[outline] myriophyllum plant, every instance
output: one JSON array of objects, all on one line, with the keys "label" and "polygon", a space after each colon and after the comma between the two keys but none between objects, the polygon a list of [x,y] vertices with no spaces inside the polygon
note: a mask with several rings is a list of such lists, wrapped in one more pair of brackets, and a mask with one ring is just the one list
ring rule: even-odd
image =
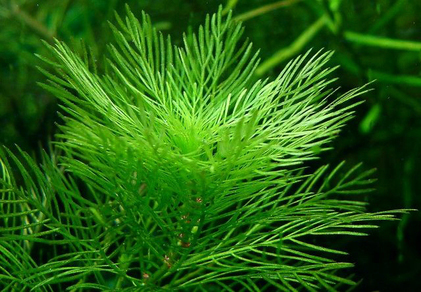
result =
[{"label": "myriophyllum plant", "polygon": [[170,39],[155,30],[147,14],[142,14],[139,22],[129,9],[126,18],[117,17],[118,27],[111,25],[116,41],[109,45],[109,55],[102,73],[97,72],[95,58],[87,49],[76,53],[60,41],[50,46],[52,57],[44,59],[55,72],[40,68],[50,80],[41,85],[60,99],[63,123],[49,154],[43,153],[39,164],[21,150],[17,156],[7,149],[1,151],[0,280],[2,291],[268,291],[336,290],[342,285],[353,285],[354,281],[342,270],[353,266],[342,261],[347,253],[324,245],[339,236],[364,235],[364,229],[376,227],[371,220],[393,220],[393,214],[402,211],[367,213],[364,203],[354,200],[352,195],[367,191],[371,172],[361,172],[358,166],[348,168],[342,163],[335,167],[323,166],[311,174],[304,165],[329,147],[329,143],[352,116],[352,109],[361,102],[355,98],[366,92],[366,88],[357,88],[339,96],[328,88],[335,79],[329,75],[335,70],[326,67],[331,52],[308,53],[288,63],[275,80],[251,80],[259,60],[250,43],[241,41],[243,27],[229,16],[224,19],[221,12],[207,18],[196,34],[185,34],[181,47],[173,45]]}]

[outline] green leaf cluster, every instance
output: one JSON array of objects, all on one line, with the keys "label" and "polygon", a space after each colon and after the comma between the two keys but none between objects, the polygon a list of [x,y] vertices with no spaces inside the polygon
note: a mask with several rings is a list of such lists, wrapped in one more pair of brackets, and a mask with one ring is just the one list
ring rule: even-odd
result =
[{"label": "green leaf cluster", "polygon": [[275,80],[251,80],[259,61],[250,43],[242,39],[243,27],[230,17],[222,18],[222,10],[207,18],[196,34],[186,34],[181,45],[174,45],[169,38],[154,29],[148,16],[143,12],[139,21],[128,8],[126,18],[117,17],[117,26],[111,25],[116,40],[110,46],[105,72],[97,72],[95,55],[85,48],[76,52],[59,41],[50,47],[52,58],[43,58],[55,72],[39,68],[50,80],[41,85],[60,99],[63,123],[49,154],[43,153],[40,165],[22,150],[18,156],[6,149],[1,152],[0,280],[2,291],[177,291],[297,291],[336,290],[343,284],[356,284],[341,270],[353,266],[340,260],[346,252],[326,247],[324,238],[347,235],[360,236],[378,220],[391,220],[404,210],[374,213],[365,212],[365,204],[351,196],[369,191],[372,171],[362,172],[359,164],[347,171],[344,162],[335,167],[324,166],[313,172],[306,171],[304,163],[318,157],[353,114],[353,108],[361,102],[355,99],[368,90],[362,87],[338,96],[329,86],[336,80],[329,75],[336,69],[326,67],[332,52],[307,53],[289,62]]}]

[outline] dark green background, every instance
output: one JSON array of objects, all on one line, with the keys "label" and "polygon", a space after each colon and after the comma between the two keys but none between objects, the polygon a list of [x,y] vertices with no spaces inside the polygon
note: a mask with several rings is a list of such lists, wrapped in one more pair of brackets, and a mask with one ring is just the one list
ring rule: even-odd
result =
[{"label": "dark green background", "polygon": [[[264,6],[281,2],[273,0],[238,0],[233,10],[234,16],[241,17],[242,13],[261,8],[266,9],[265,13],[245,20],[246,31],[245,36],[251,39],[257,48],[261,48],[261,61],[266,61],[280,50],[291,47],[308,28],[321,17],[327,17],[333,25],[325,25],[311,38],[307,38],[292,52],[291,57],[312,48],[316,51],[322,48],[336,51],[330,66],[341,65],[336,73],[341,79],[336,84],[344,91],[377,79],[371,86],[374,90],[364,96],[366,102],[357,109],[356,117],[344,130],[334,144],[334,151],[324,154],[321,161],[313,162],[311,166],[347,160],[351,165],[363,161],[366,168],[377,168],[376,192],[361,198],[370,202],[370,211],[374,211],[398,208],[421,208],[421,202],[421,66],[421,38],[421,1],[401,0],[286,1],[284,7]],[[98,56],[97,65],[101,67],[103,55],[111,36],[107,20],[114,21],[114,10],[124,15],[124,4],[128,3],[135,14],[145,9],[159,29],[171,34],[176,43],[180,41],[183,32],[188,26],[195,28],[203,21],[206,14],[215,12],[220,4],[225,5],[227,1],[181,0],[126,1],[112,0],[70,0],[14,1],[0,0],[0,143],[12,148],[15,143],[35,156],[40,146],[46,147],[56,131],[55,122],[60,122],[57,113],[59,109],[55,99],[36,84],[45,79],[35,67],[43,64],[34,54],[49,55],[40,39],[50,42],[55,38],[69,43],[81,40],[90,45]],[[421,273],[421,216],[418,211],[404,216],[400,222],[381,223],[381,228],[371,231],[371,237],[344,239],[336,243],[352,254],[346,259],[356,264],[355,279],[364,279],[355,291],[421,291],[420,277]],[[405,47],[398,49],[385,45],[381,41],[370,44],[359,43],[349,37],[350,32],[395,40],[409,40],[416,48]],[[280,71],[286,61],[282,61],[262,75],[272,77]]]}]

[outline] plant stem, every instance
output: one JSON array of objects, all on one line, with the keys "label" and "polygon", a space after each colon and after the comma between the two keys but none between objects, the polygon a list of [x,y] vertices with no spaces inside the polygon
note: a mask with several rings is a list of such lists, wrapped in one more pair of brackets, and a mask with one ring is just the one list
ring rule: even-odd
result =
[{"label": "plant stem", "polygon": [[25,12],[21,10],[17,4],[15,4],[11,9],[12,15],[16,17],[16,18],[24,23],[33,30],[39,34],[43,37],[45,37],[47,41],[52,42],[54,38],[54,35],[49,29],[36,19],[31,16]]},{"label": "plant stem", "polygon": [[400,50],[417,51],[421,51],[421,42],[410,41],[381,37],[370,35],[362,34],[350,31],[346,31],[344,34],[345,39],[351,42],[363,45],[383,48],[390,49]]},{"label": "plant stem", "polygon": [[277,52],[271,57],[258,66],[256,70],[257,77],[262,75],[272,68],[290,58],[295,55],[302,50],[305,45],[324,27],[327,22],[328,17],[327,19],[326,15],[323,15],[309,27],[291,44],[287,47],[282,49]]},{"label": "plant stem", "polygon": [[372,80],[374,79],[381,82],[385,82],[391,84],[396,84],[408,86],[421,87],[421,78],[416,76],[408,75],[395,75],[369,69],[367,76]]},{"label": "plant stem", "polygon": [[388,23],[400,12],[403,7],[405,7],[407,1],[405,0],[397,0],[394,5],[367,31],[371,34],[376,32],[383,27]]},{"label": "plant stem", "polygon": [[261,15],[272,11],[276,9],[292,5],[302,0],[282,0],[284,1],[279,1],[274,3],[268,4],[252,10],[241,14],[233,18],[236,20],[239,21],[245,21],[247,20]]},{"label": "plant stem", "polygon": [[161,279],[161,277],[167,273],[169,269],[169,267],[165,264],[163,264],[159,270],[154,273],[152,277],[149,281],[149,283],[154,283],[154,284]]},{"label": "plant stem", "polygon": [[[119,268],[125,271],[129,268],[130,264],[130,262],[133,256],[132,254],[128,255],[125,254],[128,249],[132,246],[132,242],[131,240],[126,243],[126,247],[122,249],[121,256],[120,254],[119,261]],[[120,289],[125,279],[126,273],[125,275],[121,275],[118,277],[117,282],[115,286],[116,289]]]},{"label": "plant stem", "polygon": [[[168,284],[165,286],[163,287],[166,288],[177,287],[183,283],[189,280],[198,274],[199,274],[206,270],[204,268],[200,268],[195,271],[185,275],[185,276],[177,280],[172,284]],[[212,266],[212,263],[211,265],[208,266]]]},{"label": "plant stem", "polygon": [[239,0],[228,0],[226,5],[222,12],[223,15],[226,15],[229,11],[235,7]]}]

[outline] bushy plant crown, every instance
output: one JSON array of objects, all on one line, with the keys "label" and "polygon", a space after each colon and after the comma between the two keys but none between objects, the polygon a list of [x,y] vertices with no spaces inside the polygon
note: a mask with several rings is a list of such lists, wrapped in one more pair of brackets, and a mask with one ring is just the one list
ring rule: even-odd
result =
[{"label": "bushy plant crown", "polygon": [[44,153],[40,165],[23,151],[17,156],[7,149],[1,151],[0,286],[5,291],[194,291],[296,291],[335,290],[342,284],[356,284],[341,270],[353,266],[342,261],[346,252],[326,247],[322,238],[352,235],[365,235],[364,229],[376,227],[372,220],[393,220],[393,214],[401,211],[371,213],[365,212],[365,203],[354,200],[352,195],[367,192],[372,171],[361,172],[358,165],[346,171],[343,162],[335,167],[323,166],[313,173],[305,172],[305,163],[329,148],[329,143],[352,116],[352,108],[361,102],[355,98],[368,90],[361,87],[339,96],[329,88],[334,79],[330,75],[335,68],[326,68],[331,52],[307,53],[288,63],[276,79],[252,81],[252,77],[259,60],[250,43],[241,39],[243,28],[228,15],[225,19],[220,11],[207,19],[196,34],[186,33],[182,44],[175,46],[169,38],[154,29],[148,16],[143,12],[139,21],[128,8],[126,19],[117,16],[118,27],[111,25],[116,41],[110,45],[104,73],[96,71],[96,58],[86,49],[76,52],[58,40],[51,48],[52,58],[43,58],[56,73],[40,68],[50,80],[43,87],[60,99],[63,122],[49,155]]}]

